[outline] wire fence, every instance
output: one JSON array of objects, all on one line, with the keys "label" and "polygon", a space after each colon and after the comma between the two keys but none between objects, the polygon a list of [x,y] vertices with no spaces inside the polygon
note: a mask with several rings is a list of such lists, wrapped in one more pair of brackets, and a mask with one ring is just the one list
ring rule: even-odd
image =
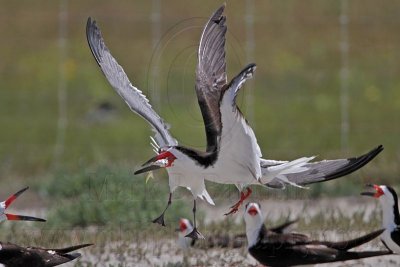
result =
[{"label": "wire fence", "polygon": [[[3,173],[42,173],[53,167],[77,168],[84,165],[120,162],[128,164],[139,161],[152,153],[147,136],[151,134],[148,126],[140,117],[133,115],[108,85],[94,61],[86,44],[84,30],[87,17],[92,16],[97,20],[107,44],[134,84],[146,93],[154,107],[172,126],[172,132],[183,144],[203,148],[205,143],[204,129],[194,90],[196,51],[202,27],[217,5],[209,0],[200,5],[171,1],[168,5],[158,0],[143,2],[120,1],[116,3],[102,1],[96,5],[91,1],[83,3],[61,0],[46,4],[30,6],[30,12],[20,3],[4,3],[0,18],[0,32],[6,41],[2,43],[0,69],[2,83],[0,102],[0,122],[4,129],[0,135],[0,155]],[[395,1],[377,6],[374,1],[310,1],[306,5],[300,1],[270,1],[260,2],[248,1],[227,3],[227,62],[229,79],[251,61],[258,65],[255,79],[249,82],[237,101],[256,132],[259,143],[266,157],[288,159],[303,155],[317,154],[324,158],[356,155],[364,152],[381,143],[387,148],[378,161],[384,170],[373,170],[372,174],[383,171],[385,178],[394,175],[399,171],[400,147],[398,140],[399,128],[400,95],[398,75],[400,38],[397,33],[400,21],[396,11],[400,10],[399,4]]]}]

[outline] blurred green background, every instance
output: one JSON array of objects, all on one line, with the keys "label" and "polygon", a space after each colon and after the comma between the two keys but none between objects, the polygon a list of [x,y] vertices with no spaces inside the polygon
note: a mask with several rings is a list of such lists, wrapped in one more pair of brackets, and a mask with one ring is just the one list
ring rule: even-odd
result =
[{"label": "blurred green background", "polygon": [[[104,167],[122,171],[124,176],[143,187],[145,178],[133,176],[133,170],[154,154],[149,143],[150,128],[144,120],[131,112],[109,85],[92,57],[86,41],[85,32],[86,20],[90,16],[97,20],[107,44],[134,84],[147,95],[155,109],[172,126],[171,131],[182,144],[202,148],[206,144],[203,124],[194,90],[196,51],[202,28],[210,14],[222,3],[213,1],[109,1],[101,0],[79,1],[8,1],[0,0],[0,119],[0,176],[1,194],[8,194],[24,184],[33,185],[45,203],[57,183],[72,181],[87,171],[99,174]],[[255,79],[244,88],[238,102],[256,132],[264,157],[274,159],[292,159],[306,155],[319,155],[321,159],[361,155],[381,143],[386,149],[371,163],[348,178],[313,187],[318,192],[324,192],[323,186],[329,187],[330,192],[341,190],[347,194],[358,192],[365,182],[376,181],[398,183],[400,152],[400,15],[400,1],[349,0],[347,9],[343,10],[343,1],[315,0],[227,1],[227,56],[228,76],[232,77],[250,61],[258,64]],[[344,110],[348,117],[349,134],[342,134],[341,87],[348,83],[348,108]],[[155,181],[165,183],[159,198],[166,198],[167,186],[164,172],[157,172]],[[340,71],[348,65],[348,79],[342,77]],[[348,18],[348,26],[339,24],[341,15]],[[349,47],[347,56],[339,46],[344,42]]]}]

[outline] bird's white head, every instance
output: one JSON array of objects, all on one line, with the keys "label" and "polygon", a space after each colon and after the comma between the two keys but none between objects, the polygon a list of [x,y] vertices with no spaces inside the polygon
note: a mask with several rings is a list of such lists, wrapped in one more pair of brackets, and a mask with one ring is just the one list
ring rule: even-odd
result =
[{"label": "bird's white head", "polygon": [[175,229],[178,233],[178,243],[181,248],[189,248],[190,244],[192,242],[192,238],[184,237],[191,232],[192,232],[193,228],[193,226],[191,222],[188,219],[182,218],[179,221],[179,228]]},{"label": "bird's white head", "polygon": [[179,228],[177,230],[185,236],[190,233],[193,229],[192,223],[187,219],[183,218],[182,217],[179,221]]},{"label": "bird's white head", "polygon": [[246,226],[246,233],[248,244],[249,247],[253,246],[257,241],[260,230],[263,224],[263,217],[261,213],[261,209],[260,204],[256,203],[248,203],[245,207],[244,218]]},{"label": "bird's white head", "polygon": [[392,187],[384,185],[368,184],[367,183],[366,187],[372,188],[374,192],[362,192],[361,195],[363,195],[373,197],[379,199],[382,205],[384,206],[388,206],[393,207],[397,202],[397,195],[395,191]]},{"label": "bird's white head", "polygon": [[366,187],[373,188],[373,192],[363,192],[360,194],[367,196],[373,197],[379,199],[382,208],[383,214],[383,227],[388,228],[394,228],[398,224],[400,224],[400,220],[398,206],[398,199],[397,195],[395,191],[392,187],[385,185],[368,184]]},{"label": "bird's white head", "polygon": [[156,156],[152,158],[142,165],[142,168],[134,172],[136,173],[133,174],[138,174],[158,169],[163,168],[167,168],[173,166],[174,161],[178,158],[173,154],[173,150],[171,146],[166,148],[161,148]]}]

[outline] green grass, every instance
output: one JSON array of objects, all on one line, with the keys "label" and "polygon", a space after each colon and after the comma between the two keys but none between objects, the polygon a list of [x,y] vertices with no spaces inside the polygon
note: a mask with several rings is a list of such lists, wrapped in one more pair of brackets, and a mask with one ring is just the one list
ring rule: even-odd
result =
[{"label": "green grass", "polygon": [[[41,188],[42,193],[52,200],[48,216],[48,226],[58,228],[67,228],[96,226],[108,228],[122,228],[127,230],[148,228],[152,220],[157,217],[166,206],[169,190],[165,181],[150,180],[147,184],[144,179],[133,175],[132,171],[103,167],[92,170],[86,169],[78,173],[70,174],[55,174],[45,186]],[[179,200],[179,193],[174,195],[173,204],[167,211],[165,219],[169,225],[174,224],[181,218],[190,213],[189,205],[184,205],[184,201]]]}]

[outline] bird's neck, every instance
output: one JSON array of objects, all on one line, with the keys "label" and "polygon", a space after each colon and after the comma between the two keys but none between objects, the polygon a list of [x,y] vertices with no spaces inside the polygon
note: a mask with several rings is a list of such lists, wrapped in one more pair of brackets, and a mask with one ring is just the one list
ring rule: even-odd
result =
[{"label": "bird's neck", "polygon": [[249,248],[255,245],[259,239],[259,236],[262,231],[263,227],[264,229],[265,227],[262,220],[261,219],[259,220],[254,220],[251,222],[247,222],[246,225],[246,234]]},{"label": "bird's neck", "polygon": [[390,202],[384,198],[380,198],[380,202],[382,207],[383,218],[382,223],[382,227],[390,231],[391,231],[396,228],[398,224],[400,224],[399,220],[400,220],[399,212],[398,210],[398,206],[394,203]]}]

